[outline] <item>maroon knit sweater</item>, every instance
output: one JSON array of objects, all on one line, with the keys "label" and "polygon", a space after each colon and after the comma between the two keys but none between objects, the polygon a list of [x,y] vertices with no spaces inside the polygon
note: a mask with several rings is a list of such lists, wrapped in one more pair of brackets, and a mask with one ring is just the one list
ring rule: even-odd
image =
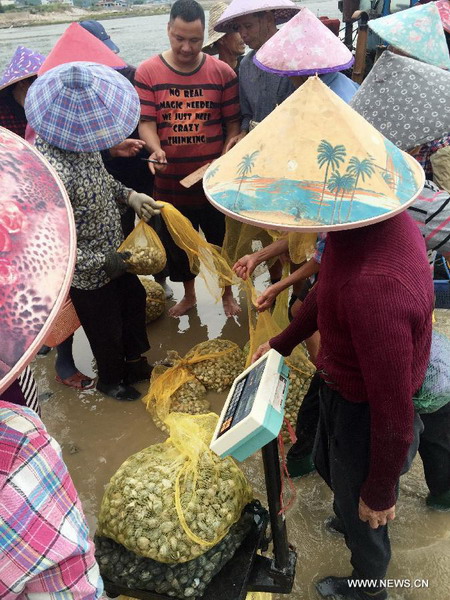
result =
[{"label": "maroon knit sweater", "polygon": [[369,402],[371,419],[370,460],[368,476],[361,489],[361,498],[372,510],[385,510],[395,504],[395,488],[413,436],[413,410],[412,396],[422,383],[428,363],[431,339],[433,299],[432,279],[423,240],[417,226],[406,212],[372,226],[329,234],[321,265],[319,282],[308,295],[296,317],[282,333],[270,340],[270,345],[284,356],[289,355],[294,347],[320,329],[321,343],[317,366],[323,372],[322,377],[349,402]]}]

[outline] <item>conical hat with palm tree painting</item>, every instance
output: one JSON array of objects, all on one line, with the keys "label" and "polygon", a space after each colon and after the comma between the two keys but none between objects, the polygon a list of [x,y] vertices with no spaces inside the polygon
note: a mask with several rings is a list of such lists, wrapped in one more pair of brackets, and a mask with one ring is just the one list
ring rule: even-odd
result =
[{"label": "conical hat with palm tree painting", "polygon": [[361,227],[393,216],[407,208],[414,200],[424,185],[424,173],[418,163],[410,156],[400,150],[350,107],[316,77],[311,77],[297,90],[227,153],[212,163],[202,180],[206,194],[213,205],[232,218],[269,229],[307,231],[328,231]]}]

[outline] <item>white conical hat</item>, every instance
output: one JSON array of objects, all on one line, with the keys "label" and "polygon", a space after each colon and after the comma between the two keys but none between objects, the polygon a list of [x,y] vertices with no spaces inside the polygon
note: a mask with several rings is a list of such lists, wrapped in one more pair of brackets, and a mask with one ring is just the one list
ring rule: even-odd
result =
[{"label": "white conical hat", "polygon": [[270,229],[306,231],[325,231],[355,228],[386,219],[407,208],[424,186],[424,172],[413,158],[396,147],[317,78],[313,76],[297,90],[226,154],[212,163],[203,179],[205,192],[211,203],[223,212],[235,219]]}]

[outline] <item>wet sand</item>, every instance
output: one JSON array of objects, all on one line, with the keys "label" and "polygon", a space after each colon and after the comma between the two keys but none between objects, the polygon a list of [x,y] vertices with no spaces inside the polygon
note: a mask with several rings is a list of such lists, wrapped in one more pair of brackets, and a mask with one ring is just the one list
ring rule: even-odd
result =
[{"label": "wet sand", "polygon": [[[79,393],[54,382],[54,350],[48,356],[37,358],[32,365],[42,393],[52,393],[42,407],[43,419],[50,432],[61,443],[65,460],[80,495],[91,533],[95,532],[96,520],[105,485],[124,460],[146,446],[163,441],[166,437],[153,423],[142,402],[122,403],[105,397],[93,390]],[[397,506],[397,517],[390,527],[393,556],[388,574],[388,578],[428,580],[428,588],[390,590],[391,600],[444,600],[449,597],[450,581],[450,514],[428,510],[425,505],[427,489],[424,481],[421,460],[417,458],[410,472],[402,478],[400,496]],[[289,541],[297,547],[298,557],[295,585],[289,598],[296,600],[317,600],[313,583],[316,579],[330,574],[346,575],[350,572],[349,553],[342,539],[325,531],[323,522],[331,513],[331,493],[316,473],[294,482],[298,497],[287,515]],[[248,339],[247,314],[242,298],[242,313],[238,319],[226,319],[220,302],[216,304],[202,282],[197,280],[198,308],[178,320],[164,315],[149,326],[148,333],[152,347],[148,354],[150,361],[163,359],[167,350],[174,349],[183,354],[198,342],[217,337],[233,340],[242,347]],[[255,489],[255,494],[267,507],[261,458],[259,453],[242,463],[242,467]],[[78,332],[76,340],[76,363],[83,372],[92,373],[92,357],[86,340]],[[450,335],[450,311],[438,310],[437,327]],[[218,413],[227,394],[209,393],[213,409]],[[182,296],[181,285],[173,284],[176,300]],[[258,277],[258,288],[263,289],[267,276]],[[139,390],[145,393],[147,384],[138,384]],[[277,596],[272,600],[281,600],[289,596]]]}]

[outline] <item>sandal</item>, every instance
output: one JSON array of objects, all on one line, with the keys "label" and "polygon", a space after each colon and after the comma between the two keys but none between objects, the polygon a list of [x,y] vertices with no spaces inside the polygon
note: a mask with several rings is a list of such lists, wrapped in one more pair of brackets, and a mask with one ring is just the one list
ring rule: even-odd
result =
[{"label": "sandal", "polygon": [[85,390],[93,388],[94,384],[94,379],[87,376],[78,371],[73,375],[64,379],[57,375],[55,376],[55,380],[60,383],[78,390]]}]

